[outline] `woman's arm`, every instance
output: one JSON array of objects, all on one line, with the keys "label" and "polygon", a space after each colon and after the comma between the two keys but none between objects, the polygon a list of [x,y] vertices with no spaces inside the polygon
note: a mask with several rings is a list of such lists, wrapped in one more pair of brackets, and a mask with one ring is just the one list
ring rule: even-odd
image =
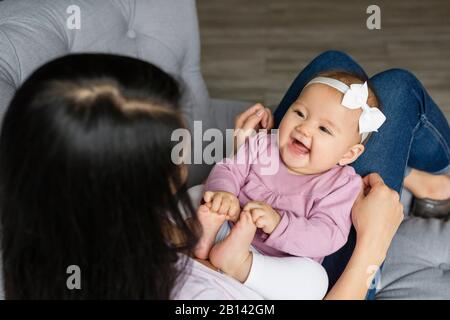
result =
[{"label": "woman's arm", "polygon": [[361,300],[365,298],[371,282],[376,272],[375,272],[383,260],[375,257],[374,251],[364,245],[358,245],[357,243],[350,260],[341,276],[331,290],[327,294],[324,299],[329,300]]},{"label": "woman's arm", "polygon": [[403,218],[403,207],[400,202],[398,193],[387,187],[384,183],[381,177],[374,173],[367,176],[363,179],[365,187],[364,191],[355,203],[352,210],[352,218],[357,234],[357,240],[355,249],[350,260],[341,276],[325,298],[329,300],[358,299],[364,299],[377,269],[381,265],[385,258],[392,239],[396,232]]}]

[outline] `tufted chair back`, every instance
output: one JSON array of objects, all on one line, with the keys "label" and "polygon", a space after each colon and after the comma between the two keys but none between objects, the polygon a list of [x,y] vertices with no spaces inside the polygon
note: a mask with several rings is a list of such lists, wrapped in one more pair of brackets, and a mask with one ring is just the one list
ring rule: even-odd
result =
[{"label": "tufted chair back", "polygon": [[[57,57],[71,53],[92,52],[112,53],[134,57],[154,63],[177,78],[183,84],[184,94],[183,100],[184,111],[191,126],[193,120],[202,120],[204,128],[213,126],[213,121],[210,115],[210,100],[200,70],[200,44],[195,0],[27,0],[2,0],[0,4],[0,120],[15,91],[36,68]],[[73,15],[79,7],[80,29],[73,29]]]}]

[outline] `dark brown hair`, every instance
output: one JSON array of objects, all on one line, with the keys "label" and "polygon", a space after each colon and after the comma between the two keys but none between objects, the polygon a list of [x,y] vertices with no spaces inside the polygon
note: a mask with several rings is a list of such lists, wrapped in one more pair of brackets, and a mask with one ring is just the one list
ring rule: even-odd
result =
[{"label": "dark brown hair", "polygon": [[[0,189],[1,243],[6,299],[168,299],[180,279],[183,265],[179,265],[180,252],[191,251],[198,238],[183,219],[182,211],[195,218],[180,167],[171,161],[171,152],[176,142],[171,140],[172,131],[183,126],[180,114],[180,90],[176,80],[154,65],[132,58],[103,54],[82,54],[63,57],[48,63],[33,73],[18,90],[5,115],[0,138]],[[81,290],[68,290],[66,268],[76,264],[81,270]],[[182,236],[183,246],[174,245],[167,236],[167,224],[169,220]]]}]

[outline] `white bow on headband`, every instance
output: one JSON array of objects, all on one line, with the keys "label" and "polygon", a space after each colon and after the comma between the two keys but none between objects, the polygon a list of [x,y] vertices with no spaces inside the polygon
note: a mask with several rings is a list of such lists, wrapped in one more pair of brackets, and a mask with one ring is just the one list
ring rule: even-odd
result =
[{"label": "white bow on headband", "polygon": [[362,84],[351,84],[350,87],[338,80],[326,77],[316,77],[309,82],[305,87],[314,83],[321,83],[332,87],[345,94],[341,103],[345,108],[354,109],[362,108],[363,111],[359,120],[359,133],[363,135],[362,140],[365,140],[369,132],[377,132],[386,119],[385,115],[377,108],[368,106],[367,101],[369,93],[368,90],[367,81]]}]

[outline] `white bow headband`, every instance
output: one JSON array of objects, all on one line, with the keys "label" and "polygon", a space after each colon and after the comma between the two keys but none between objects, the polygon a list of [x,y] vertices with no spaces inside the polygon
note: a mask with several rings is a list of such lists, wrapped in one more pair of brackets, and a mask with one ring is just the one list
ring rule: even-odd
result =
[{"label": "white bow headband", "polygon": [[368,106],[367,101],[369,93],[368,90],[367,81],[362,84],[351,84],[350,87],[338,80],[326,77],[316,77],[306,84],[306,86],[316,83],[324,84],[332,87],[344,94],[341,104],[350,109],[355,109],[362,108],[363,111],[359,120],[359,132],[362,136],[361,141],[364,141],[368,136],[370,132],[377,132],[386,119],[385,115],[377,108]]}]

